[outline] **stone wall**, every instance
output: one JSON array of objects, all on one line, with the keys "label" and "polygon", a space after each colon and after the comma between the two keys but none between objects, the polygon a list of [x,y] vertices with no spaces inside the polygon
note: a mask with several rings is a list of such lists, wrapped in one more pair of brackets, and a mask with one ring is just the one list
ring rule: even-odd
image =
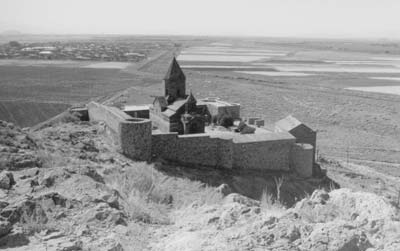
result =
[{"label": "stone wall", "polygon": [[290,160],[291,146],[295,143],[295,139],[288,139],[265,141],[245,143],[235,143],[230,139],[212,138],[206,134],[178,135],[175,133],[153,133],[152,138],[152,156],[161,158],[183,164],[190,164],[210,166],[221,168],[254,169],[277,170],[289,170],[290,164]]},{"label": "stone wall", "polygon": [[152,134],[152,158],[160,158],[184,164],[192,164],[226,168],[232,168],[233,164],[233,144],[232,140],[228,140],[216,138],[211,138],[206,134],[179,135],[176,133],[161,133],[157,132]]},{"label": "stone wall", "polygon": [[289,158],[292,145],[295,143],[295,139],[284,139],[280,140],[276,140],[256,142],[244,143],[234,143],[234,152],[233,156],[234,160],[233,165],[234,168],[247,169],[255,169],[278,170],[289,170],[290,158]]},{"label": "stone wall", "polygon": [[107,125],[113,132],[118,133],[119,129],[119,123],[126,120],[132,118],[117,108],[113,107],[105,106],[95,102],[91,102],[88,104],[89,118],[92,121],[104,121]]},{"label": "stone wall", "polygon": [[152,128],[151,121],[147,119],[133,118],[126,121],[121,122],[119,126],[119,130],[121,146],[123,153],[132,159],[145,161],[151,159],[151,138]]},{"label": "stone wall", "polygon": [[211,116],[215,116],[228,115],[232,117],[234,119],[240,119],[240,106],[239,104],[227,105],[225,106],[221,105],[217,105],[213,103],[209,103],[205,101],[203,101],[205,105],[206,105]]},{"label": "stone wall", "polygon": [[177,140],[176,147],[176,154],[175,158],[177,162],[181,163],[190,164],[210,166],[217,166],[217,139],[210,138],[208,134],[193,134],[189,135],[179,135]]},{"label": "stone wall", "polygon": [[133,118],[122,111],[115,107],[105,106],[94,102],[88,104],[89,119],[93,121],[103,121],[114,135],[116,142],[121,149],[122,152],[129,157],[136,160],[149,160],[151,157],[151,120],[145,119]]},{"label": "stone wall", "polygon": [[316,132],[314,131],[302,130],[301,128],[297,128],[290,132],[290,133],[296,137],[296,143],[311,144],[309,145],[313,146],[313,162],[315,162],[315,158],[316,140]]},{"label": "stone wall", "polygon": [[233,166],[233,158],[234,152],[233,141],[230,139],[216,139],[217,141],[217,167],[228,168],[232,168]]},{"label": "stone wall", "polygon": [[302,177],[308,177],[312,175],[313,157],[313,147],[308,144],[303,144],[295,143],[296,138],[280,138],[278,134],[275,139],[258,141],[244,142],[233,141],[232,139],[224,139],[215,137],[211,137],[207,134],[199,134],[179,135],[176,133],[168,133],[152,132],[152,122],[147,119],[133,118],[116,108],[102,105],[92,101],[88,106],[89,116],[90,120],[100,121],[104,121],[109,129],[113,134],[123,153],[129,157],[136,160],[149,160],[152,158],[161,158],[183,164],[188,165],[198,165],[227,168],[248,169],[283,170],[289,170],[290,168],[298,172]]},{"label": "stone wall", "polygon": [[153,133],[152,136],[152,157],[155,158],[161,158],[166,159],[173,158],[174,160],[177,151],[176,150],[176,144],[178,133]]},{"label": "stone wall", "polygon": [[228,114],[234,119],[240,119],[240,106],[238,105],[233,105],[235,106],[220,107],[219,110],[219,114]]},{"label": "stone wall", "polygon": [[296,171],[301,177],[311,177],[312,175],[313,164],[314,156],[314,150],[312,145],[308,144],[296,143],[297,144],[293,144],[290,155],[290,167],[291,169]]}]

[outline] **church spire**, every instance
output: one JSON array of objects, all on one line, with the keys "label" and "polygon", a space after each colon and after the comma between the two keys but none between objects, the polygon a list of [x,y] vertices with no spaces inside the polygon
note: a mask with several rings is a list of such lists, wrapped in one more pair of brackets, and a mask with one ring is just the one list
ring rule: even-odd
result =
[{"label": "church spire", "polygon": [[186,79],[186,78],[182,70],[175,57],[173,57],[173,59],[168,69],[164,78],[164,80],[181,80],[185,81]]},{"label": "church spire", "polygon": [[190,93],[187,99],[187,103],[191,103],[189,104],[195,103],[195,105],[197,101],[196,100],[193,95],[191,90],[190,89]]},{"label": "church spire", "polygon": [[165,93],[165,97],[167,98],[169,104],[173,103],[175,100],[180,99],[185,99],[186,97],[186,78],[184,74],[175,57],[174,57],[164,78]]}]

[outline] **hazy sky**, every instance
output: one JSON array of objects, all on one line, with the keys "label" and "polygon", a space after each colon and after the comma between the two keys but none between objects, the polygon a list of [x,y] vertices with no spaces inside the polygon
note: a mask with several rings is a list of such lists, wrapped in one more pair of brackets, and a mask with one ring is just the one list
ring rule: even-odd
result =
[{"label": "hazy sky", "polygon": [[345,37],[400,38],[400,0],[0,0],[0,31],[11,30],[17,30],[28,33],[55,33],[64,34],[68,33],[79,34],[176,34],[203,35],[241,35],[262,36]]}]

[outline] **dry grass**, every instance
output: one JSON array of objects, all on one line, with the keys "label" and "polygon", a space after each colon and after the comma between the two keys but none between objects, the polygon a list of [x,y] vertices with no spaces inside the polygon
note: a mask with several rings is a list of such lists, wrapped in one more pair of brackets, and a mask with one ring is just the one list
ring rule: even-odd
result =
[{"label": "dry grass", "polygon": [[83,165],[87,165],[91,164],[90,160],[86,159],[82,159],[74,157],[62,155],[61,153],[57,152],[51,152],[51,150],[47,149],[40,149],[42,150],[38,150],[37,155],[41,162],[41,167],[46,168],[53,168],[58,167],[75,165],[78,166]]},{"label": "dry grass", "polygon": [[122,198],[125,206],[131,218],[149,223],[154,223],[165,224],[170,223],[169,214],[171,208],[180,208],[189,205],[195,201],[199,204],[207,204],[216,203],[222,200],[222,196],[214,188],[206,187],[203,183],[191,181],[186,179],[168,177],[155,169],[153,165],[142,162],[138,162],[123,171],[117,171],[105,177],[106,182],[109,186],[118,191]]},{"label": "dry grass", "polygon": [[272,194],[268,192],[267,188],[265,188],[262,194],[260,201],[260,206],[265,215],[268,216],[278,217],[282,215],[286,210],[286,209],[283,205],[279,200],[278,198],[274,198]]}]

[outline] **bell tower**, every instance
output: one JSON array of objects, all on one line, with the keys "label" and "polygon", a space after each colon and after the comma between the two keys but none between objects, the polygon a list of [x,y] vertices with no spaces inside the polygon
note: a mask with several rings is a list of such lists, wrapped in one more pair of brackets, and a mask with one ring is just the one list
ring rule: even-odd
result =
[{"label": "bell tower", "polygon": [[165,92],[165,97],[166,97],[169,104],[173,102],[178,99],[185,99],[186,97],[186,78],[181,68],[176,60],[175,56],[172,61],[164,78]]}]

